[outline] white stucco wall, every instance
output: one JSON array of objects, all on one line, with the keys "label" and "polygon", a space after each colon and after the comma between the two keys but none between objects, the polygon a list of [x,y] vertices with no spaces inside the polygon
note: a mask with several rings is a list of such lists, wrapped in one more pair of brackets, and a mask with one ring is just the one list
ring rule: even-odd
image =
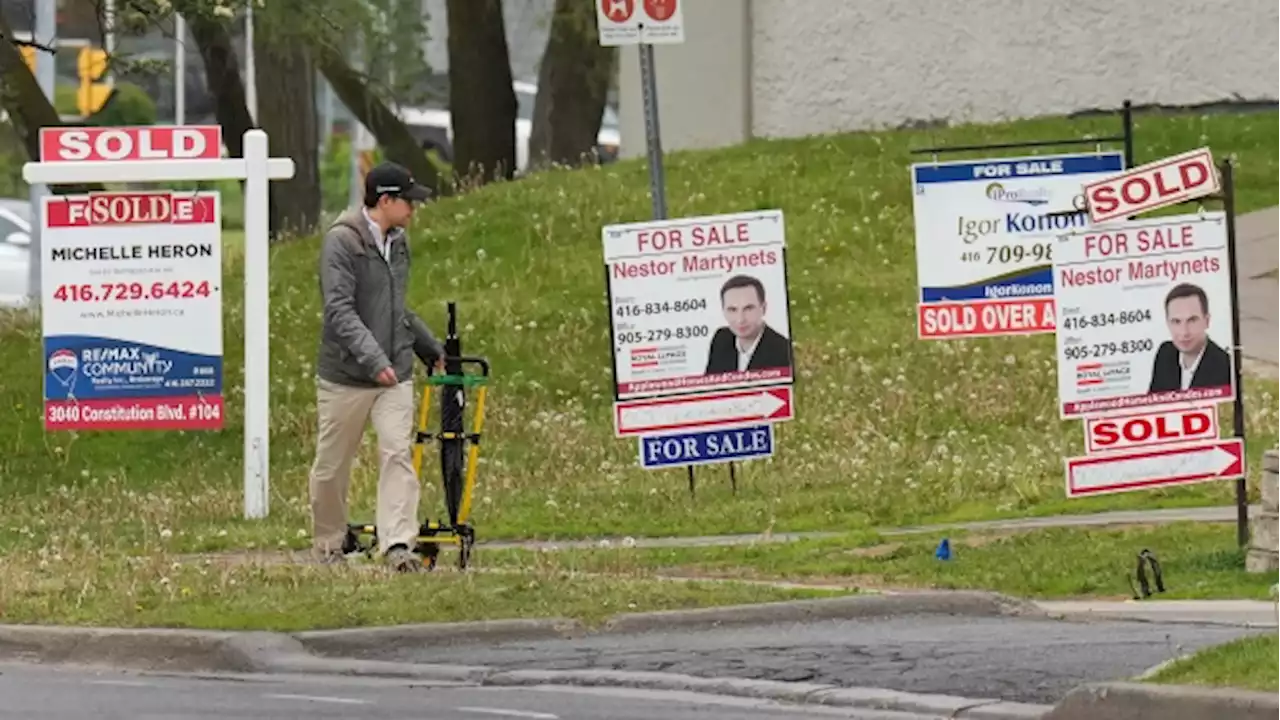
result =
[{"label": "white stucco wall", "polygon": [[[1280,5],[1276,0],[693,0],[685,0],[686,44],[656,47],[664,148],[670,150],[738,143],[746,136],[792,136],[880,127],[927,120],[988,121],[1120,106],[1127,97],[1137,104],[1187,105],[1236,100],[1276,100],[1280,81],[1277,39]],[[644,153],[643,125],[636,127],[641,99],[634,47],[623,51],[620,91],[624,155]],[[742,103],[735,96],[740,77],[746,84]]]},{"label": "white stucco wall", "polygon": [[1191,104],[1240,99],[1276,99],[1278,86],[1277,26],[1280,16],[1277,0],[943,0],[843,0],[752,0],[754,133],[759,136],[798,135],[936,119],[986,121],[1119,106],[1126,97],[1137,103]]},{"label": "white stucco wall", "polygon": [[[514,80],[536,82],[539,66],[547,41],[554,0],[503,0],[503,19]],[[425,54],[428,65],[436,72],[444,73],[448,71],[447,30],[447,10],[445,0],[421,0],[422,12],[426,16],[429,37],[425,44]]]},{"label": "white stucco wall", "polygon": [[[697,38],[696,42],[653,46],[659,117],[664,151],[691,147],[706,148],[737,144],[749,138],[751,133],[750,60],[750,0],[696,0],[686,4],[683,13],[687,38]],[[619,117],[621,141],[620,156],[629,157],[646,154],[638,46],[619,47]]]}]

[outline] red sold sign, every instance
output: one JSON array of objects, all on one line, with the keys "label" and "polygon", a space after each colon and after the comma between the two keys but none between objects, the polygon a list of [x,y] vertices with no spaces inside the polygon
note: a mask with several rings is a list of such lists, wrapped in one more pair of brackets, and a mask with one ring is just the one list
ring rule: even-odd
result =
[{"label": "red sold sign", "polygon": [[1220,180],[1209,148],[1202,148],[1135,168],[1126,173],[1089,184],[1083,187],[1090,221],[1095,224],[1154,210],[1213,194],[1220,190]]},{"label": "red sold sign", "polygon": [[1087,418],[1085,423],[1086,443],[1086,454],[1091,455],[1118,450],[1207,439],[1217,439],[1219,435],[1219,426],[1216,406],[1178,409],[1142,414],[1134,414]]},{"label": "red sold sign", "polygon": [[40,130],[41,163],[99,161],[123,162],[157,160],[190,160],[205,159],[216,160],[221,157],[221,126],[140,126],[118,127],[45,127]]}]

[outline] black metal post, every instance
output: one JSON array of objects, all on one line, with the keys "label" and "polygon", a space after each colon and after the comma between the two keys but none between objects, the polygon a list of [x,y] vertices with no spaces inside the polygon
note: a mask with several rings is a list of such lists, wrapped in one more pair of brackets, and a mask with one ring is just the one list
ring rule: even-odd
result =
[{"label": "black metal post", "polygon": [[729,462],[729,470],[732,492],[735,496],[737,492],[736,470],[734,462]]},{"label": "black metal post", "polygon": [[[1238,297],[1238,273],[1236,219],[1233,168],[1232,160],[1228,159],[1221,164],[1223,206],[1227,228],[1228,264],[1230,284],[1231,319],[1233,339],[1233,371],[1236,392],[1233,407],[1233,435],[1244,443],[1246,436],[1244,395],[1242,365],[1242,343],[1240,325],[1240,311]],[[1242,460],[1242,476],[1236,480],[1237,540],[1240,547],[1247,547],[1249,540],[1249,529],[1247,483],[1247,463]]]},{"label": "black metal post", "polygon": [[1133,132],[1132,101],[1126,99],[1123,104],[1122,115],[1122,123],[1125,165],[1127,170],[1135,166],[1135,154]]},{"label": "black metal post", "polygon": [[[463,409],[465,402],[465,391],[463,385],[440,385],[441,417],[440,460],[450,526],[457,528],[463,489]],[[462,346],[457,331],[457,310],[455,302],[451,301],[447,303],[448,311],[448,324],[444,347],[446,356],[445,365],[445,375],[460,376],[463,372],[461,360]]]}]

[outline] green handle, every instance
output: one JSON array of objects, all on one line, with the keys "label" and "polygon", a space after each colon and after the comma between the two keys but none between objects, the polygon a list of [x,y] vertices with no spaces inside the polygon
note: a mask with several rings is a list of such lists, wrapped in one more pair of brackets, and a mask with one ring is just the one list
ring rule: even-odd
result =
[{"label": "green handle", "polygon": [[434,385],[461,386],[478,386],[486,383],[488,378],[481,375],[430,375],[427,379],[428,383]]}]

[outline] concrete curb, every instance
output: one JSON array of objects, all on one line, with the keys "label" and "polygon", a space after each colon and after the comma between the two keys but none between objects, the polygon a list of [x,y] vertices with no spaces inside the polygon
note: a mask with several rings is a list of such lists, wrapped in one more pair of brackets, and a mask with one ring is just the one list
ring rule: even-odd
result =
[{"label": "concrete curb", "polygon": [[131,629],[76,627],[2,625],[0,629],[0,658],[32,662],[93,664],[104,664],[148,670],[253,672],[261,670],[263,660],[281,652],[300,651],[303,646],[289,638],[271,633],[248,633],[167,629]]},{"label": "concrete curb", "polygon": [[548,618],[544,619],[518,619],[449,623],[430,623],[298,632],[291,634],[306,650],[321,656],[352,658],[365,658],[378,651],[386,651],[389,647],[422,645],[439,646],[473,643],[491,643],[577,637],[586,633],[585,627],[577,620],[566,618]]},{"label": "concrete curb", "polygon": [[[673,692],[689,692],[849,708],[939,715],[966,720],[1036,720],[1053,708],[1003,701],[998,699],[922,694],[875,688],[853,688],[819,684],[728,678],[710,678],[670,673],[597,670],[507,670],[486,666],[411,663],[318,656],[309,652],[302,641],[288,634],[185,631],[181,630],[105,630],[90,628],[0,626],[0,658],[50,663],[63,663],[164,672],[213,672],[326,675],[414,680],[442,684],[499,687],[555,686],[616,687]],[[553,626],[505,627],[528,637]],[[479,628],[494,638],[503,627]]]},{"label": "concrete curb", "polygon": [[1088,684],[1072,690],[1043,720],[1144,720],[1149,717],[1168,720],[1274,720],[1280,712],[1280,699],[1276,694],[1233,689],[1123,682]]},{"label": "concrete curb", "polygon": [[492,667],[402,663],[371,660],[350,661],[304,655],[277,657],[271,664],[271,672],[317,674],[402,679],[451,684],[455,683],[492,687],[564,686],[585,687],[619,687],[667,692],[691,692],[793,703],[924,714],[968,720],[1039,720],[1052,706],[1008,702],[996,699],[913,693],[877,688],[849,688],[822,684],[729,678],[709,678],[672,673],[599,670],[504,670]]},{"label": "concrete curb", "polygon": [[627,687],[641,689],[694,692],[856,708],[939,714],[970,720],[1024,720],[1041,717],[1049,708],[990,699],[917,694],[880,689],[728,678],[708,678],[656,672],[507,670],[484,666],[404,663],[369,659],[375,649],[385,652],[396,647],[559,638],[592,634],[632,633],[742,624],[934,614],[977,616],[1044,613],[1032,603],[990,592],[921,591],[889,595],[862,595],[763,604],[617,615],[595,630],[573,620],[560,618],[426,624],[289,633],[0,625],[0,658],[34,662],[103,665],[147,671],[306,674],[400,678],[443,683],[495,686],[562,685]]}]

